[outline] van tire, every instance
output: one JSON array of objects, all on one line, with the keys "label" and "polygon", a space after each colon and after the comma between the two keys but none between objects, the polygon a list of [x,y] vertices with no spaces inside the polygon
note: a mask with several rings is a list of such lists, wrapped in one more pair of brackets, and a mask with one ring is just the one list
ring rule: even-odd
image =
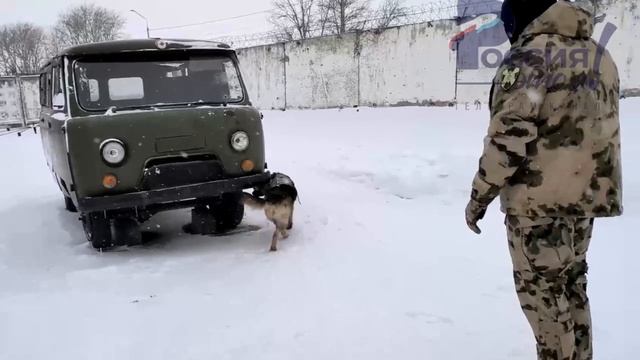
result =
[{"label": "van tire", "polygon": [[64,196],[65,208],[68,212],[77,213],[78,211],[75,205],[70,197],[66,196]]},{"label": "van tire", "polygon": [[196,206],[192,211],[192,216],[191,231],[195,234],[205,235],[216,234],[221,234],[234,229],[240,224],[244,216],[244,204],[242,201],[242,192],[225,194],[218,198],[207,200],[206,204]]},{"label": "van tire", "polygon": [[111,221],[107,218],[103,212],[92,212],[94,213],[83,214],[82,220],[85,233],[88,240],[95,249],[106,249],[114,246],[111,230]]},{"label": "van tire", "polygon": [[142,233],[138,222],[136,219],[128,217],[122,217],[114,219],[113,224],[113,238],[114,242],[119,246],[133,246],[142,244]]},{"label": "van tire", "polygon": [[244,216],[244,204],[242,200],[242,192],[232,193],[223,194],[221,198],[212,205],[212,209],[216,222],[216,232],[221,233],[236,229],[240,224]]},{"label": "van tire", "polygon": [[191,214],[191,224],[190,229],[193,234],[203,235],[207,235],[214,234],[217,232],[216,220],[213,213],[208,206],[203,205],[199,205],[192,209]]}]

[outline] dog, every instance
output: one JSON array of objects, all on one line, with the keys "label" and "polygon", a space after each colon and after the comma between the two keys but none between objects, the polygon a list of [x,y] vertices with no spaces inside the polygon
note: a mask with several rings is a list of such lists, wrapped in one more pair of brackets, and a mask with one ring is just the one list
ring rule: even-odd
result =
[{"label": "dog", "polygon": [[245,205],[255,209],[263,209],[266,217],[270,221],[275,225],[275,230],[272,237],[270,251],[275,252],[278,248],[278,240],[289,238],[289,231],[293,226],[293,219],[294,205],[297,198],[297,191],[294,184],[289,177],[283,174],[275,173],[272,177],[270,183],[263,188],[260,192],[264,193],[264,199],[247,193],[243,193],[243,201]]}]

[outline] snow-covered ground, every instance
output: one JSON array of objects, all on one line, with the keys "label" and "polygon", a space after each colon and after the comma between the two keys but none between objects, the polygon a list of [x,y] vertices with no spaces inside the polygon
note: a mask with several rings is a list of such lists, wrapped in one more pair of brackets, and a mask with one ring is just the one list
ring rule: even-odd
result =
[{"label": "snow-covered ground", "polygon": [[[535,360],[533,338],[515,296],[502,216],[495,205],[481,224],[483,236],[473,235],[464,224],[463,213],[487,124],[488,112],[433,108],[390,108],[379,109],[265,112],[269,168],[291,174],[302,193],[291,238],[282,242],[278,253],[267,253],[272,229],[259,212],[248,212],[244,227],[257,230],[224,237],[191,236],[182,233],[182,226],[189,221],[187,210],[161,214],[147,225],[156,232],[155,240],[146,246],[106,253],[96,253],[86,241],[76,215],[65,212],[62,199],[44,164],[38,135],[0,136],[0,359],[217,359],[276,360],[297,359],[332,359]],[[623,100],[626,216],[598,221],[591,252],[590,292],[594,311],[596,360],[638,359],[640,353],[637,335],[640,330],[639,292],[640,252],[640,167],[636,157],[640,152],[640,100]]]}]

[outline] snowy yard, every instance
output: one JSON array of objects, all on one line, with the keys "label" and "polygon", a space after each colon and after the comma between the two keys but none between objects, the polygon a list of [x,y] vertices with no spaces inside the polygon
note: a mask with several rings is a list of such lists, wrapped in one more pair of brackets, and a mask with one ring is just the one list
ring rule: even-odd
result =
[{"label": "snowy yard", "polygon": [[[484,235],[476,236],[466,228],[463,214],[488,121],[488,112],[435,108],[387,108],[304,111],[264,112],[269,168],[292,175],[302,194],[291,238],[282,242],[278,253],[267,253],[272,229],[260,212],[249,211],[243,226],[250,231],[224,237],[193,236],[182,233],[182,226],[189,221],[189,210],[161,214],[145,225],[155,232],[154,240],[145,246],[104,253],[95,252],[86,241],[76,214],[65,213],[62,199],[45,165],[39,137],[32,133],[20,138],[13,135],[0,137],[0,359],[121,359],[232,359],[261,360],[307,359],[372,360],[400,359],[465,360],[535,360],[533,337],[517,304],[502,217],[496,203],[480,226]],[[590,255],[590,288],[595,328],[596,360],[623,360],[640,358],[639,272],[640,180],[640,100],[622,102],[626,216],[597,222]]]}]

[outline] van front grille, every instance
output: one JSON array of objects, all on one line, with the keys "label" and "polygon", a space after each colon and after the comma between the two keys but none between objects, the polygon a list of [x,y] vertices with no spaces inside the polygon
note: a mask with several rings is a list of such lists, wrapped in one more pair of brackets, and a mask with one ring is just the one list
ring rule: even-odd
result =
[{"label": "van front grille", "polygon": [[141,187],[144,190],[153,190],[200,183],[218,180],[224,178],[224,172],[221,163],[216,160],[204,160],[200,161],[191,161],[159,164],[151,166],[145,169]]}]

